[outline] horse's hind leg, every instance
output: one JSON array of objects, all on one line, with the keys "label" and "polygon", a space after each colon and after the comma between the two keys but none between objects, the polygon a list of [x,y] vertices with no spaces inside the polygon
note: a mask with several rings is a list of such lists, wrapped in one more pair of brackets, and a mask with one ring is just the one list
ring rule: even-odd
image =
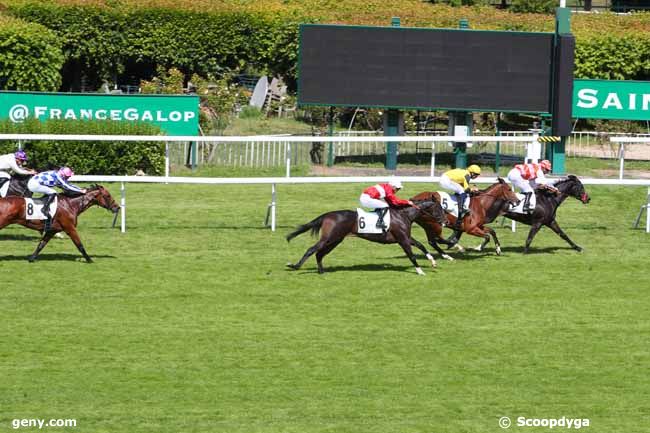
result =
[{"label": "horse's hind leg", "polygon": [[88,264],[93,262],[91,258],[87,253],[85,249],[75,228],[71,227],[64,230],[68,235],[79,251],[87,262]]},{"label": "horse's hind leg", "polygon": [[287,264],[288,267],[292,269],[297,270],[301,267],[310,256],[319,251],[325,247],[327,242],[322,237],[318,242],[308,249],[300,260],[295,264]]},{"label": "horse's hind leg", "polygon": [[33,254],[29,256],[28,260],[30,263],[34,262],[42,250],[47,244],[50,241],[54,234],[54,232],[50,231],[46,232],[45,232],[42,238]]},{"label": "horse's hind leg", "polygon": [[344,240],[340,239],[335,241],[334,241],[327,244],[320,250],[316,253],[316,259],[318,267],[318,271],[320,274],[324,273],[324,269],[322,263],[322,259],[335,248]]}]

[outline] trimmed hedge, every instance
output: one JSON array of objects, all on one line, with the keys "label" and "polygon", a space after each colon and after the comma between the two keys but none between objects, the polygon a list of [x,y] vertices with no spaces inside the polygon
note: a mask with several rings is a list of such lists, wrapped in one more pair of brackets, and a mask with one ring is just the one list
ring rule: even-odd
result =
[{"label": "trimmed hedge", "polygon": [[61,49],[62,45],[56,34],[43,26],[35,23],[30,23],[14,18],[0,16],[0,88],[6,90],[20,90],[25,91],[36,90],[57,91],[61,83],[61,68],[64,62],[64,57]]},{"label": "trimmed hedge", "polygon": [[[151,79],[157,68],[177,67],[188,77],[195,73],[203,76],[218,75],[225,69],[236,70],[248,69],[283,76],[291,88],[295,86],[298,39],[298,22],[320,22],[371,25],[389,25],[389,16],[400,16],[403,27],[457,28],[460,18],[467,18],[472,29],[553,32],[555,21],[553,15],[512,13],[485,6],[457,7],[411,0],[389,3],[378,0],[354,1],[339,3],[333,8],[330,1],[312,0],[297,2],[262,0],[253,3],[230,0],[215,2],[195,2],[187,0],[151,0],[145,4],[164,6],[138,8],[138,1],[100,2],[94,6],[81,6],[82,0],[59,0],[53,3],[33,3],[13,0],[8,10],[17,17],[44,25],[56,32],[62,40],[67,62],[66,74],[80,70],[98,85],[104,79],[111,81],[117,76]],[[577,38],[576,63],[576,78],[650,79],[650,13],[641,13],[625,16],[606,14],[574,14],[571,19],[573,31]]]},{"label": "trimmed hedge", "polygon": [[[29,156],[29,166],[41,171],[57,168],[64,165],[72,167],[77,174],[112,175],[134,175],[138,169],[149,175],[159,175],[164,173],[164,142],[123,142],[89,141],[72,142],[68,141],[31,141],[22,143]],[[43,122],[32,119],[18,125],[7,120],[0,122],[0,133],[65,134],[128,135],[160,135],[159,127],[150,124],[112,121],[50,120]],[[16,151],[16,142],[1,141],[0,146],[0,154]]]},{"label": "trimmed hedge", "polygon": [[225,70],[236,70],[249,67],[276,75],[291,77],[295,74],[295,61],[297,49],[297,21],[287,22],[285,17],[277,17],[259,13],[232,12],[224,13],[202,13],[165,9],[126,9],[72,6],[58,6],[51,4],[32,3],[13,7],[9,10],[18,18],[44,25],[56,32],[62,40],[68,63],[83,71],[85,76],[94,81],[98,88],[103,80],[112,81],[115,75],[135,76],[149,80],[160,66],[165,70],[175,66],[188,76],[196,73],[202,76],[218,76]]}]

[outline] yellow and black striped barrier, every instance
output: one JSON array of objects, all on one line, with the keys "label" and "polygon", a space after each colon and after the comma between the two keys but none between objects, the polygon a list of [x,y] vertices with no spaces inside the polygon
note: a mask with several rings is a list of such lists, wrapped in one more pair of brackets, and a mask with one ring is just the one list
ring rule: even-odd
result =
[{"label": "yellow and black striped barrier", "polygon": [[561,141],[562,137],[560,136],[539,136],[537,140],[541,143],[552,142],[557,142]]}]

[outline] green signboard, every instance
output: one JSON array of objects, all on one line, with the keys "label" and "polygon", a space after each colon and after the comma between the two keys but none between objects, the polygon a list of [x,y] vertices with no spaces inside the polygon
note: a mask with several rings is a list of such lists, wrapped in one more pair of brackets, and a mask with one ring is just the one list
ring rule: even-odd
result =
[{"label": "green signboard", "polygon": [[637,120],[650,120],[650,82],[632,81],[590,80],[574,80],[572,118],[591,118]]},{"label": "green signboard", "polygon": [[30,117],[44,121],[50,119],[128,121],[136,121],[152,123],[159,126],[163,132],[170,136],[189,135],[197,135],[199,118],[199,96],[171,95],[122,95],[100,94],[49,93],[33,92],[0,92],[0,119],[8,119],[19,124]]}]

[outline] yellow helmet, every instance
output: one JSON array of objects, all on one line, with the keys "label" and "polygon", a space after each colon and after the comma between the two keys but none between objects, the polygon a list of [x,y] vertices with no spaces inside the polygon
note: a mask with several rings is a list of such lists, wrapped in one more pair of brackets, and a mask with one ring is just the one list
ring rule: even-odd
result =
[{"label": "yellow helmet", "polygon": [[467,169],[470,173],[478,175],[482,174],[481,173],[481,169],[478,165],[474,164],[471,164]]}]

